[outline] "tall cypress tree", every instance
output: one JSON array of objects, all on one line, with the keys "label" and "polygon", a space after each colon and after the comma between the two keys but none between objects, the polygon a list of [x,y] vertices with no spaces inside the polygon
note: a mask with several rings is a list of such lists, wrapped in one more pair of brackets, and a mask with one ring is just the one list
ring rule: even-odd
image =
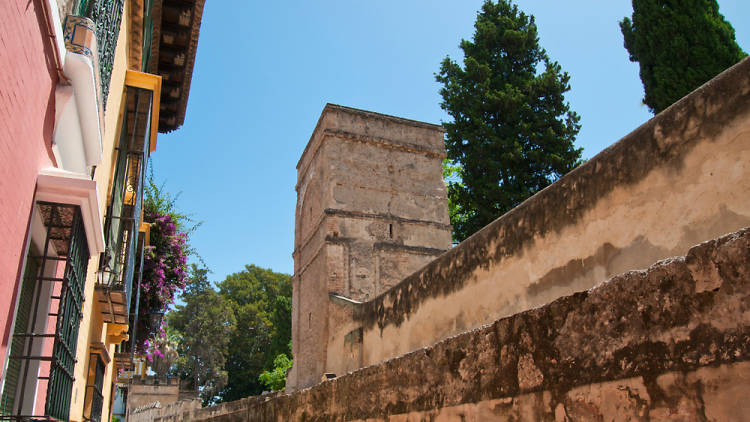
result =
[{"label": "tall cypress tree", "polygon": [[435,79],[443,85],[441,106],[454,120],[445,124],[447,157],[461,180],[448,183],[451,219],[454,229],[454,240],[461,241],[580,164],[581,149],[575,148],[573,142],[580,128],[579,117],[564,100],[564,93],[569,90],[569,77],[556,62],[551,61],[539,44],[534,17],[523,13],[510,0],[500,0],[496,3],[487,0],[478,14],[472,41],[462,40],[460,46],[464,53],[463,68],[446,56]]},{"label": "tall cypress tree", "polygon": [[632,62],[639,62],[641,79],[645,90],[644,102],[653,113],[658,113],[746,56],[736,42],[733,28],[720,13],[716,0],[632,0],[633,11],[632,20],[626,16],[620,24],[625,46]]}]

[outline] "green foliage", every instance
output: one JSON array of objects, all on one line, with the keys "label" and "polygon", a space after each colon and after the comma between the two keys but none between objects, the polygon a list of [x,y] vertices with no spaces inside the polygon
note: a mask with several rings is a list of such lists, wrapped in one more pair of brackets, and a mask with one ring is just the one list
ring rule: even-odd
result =
[{"label": "green foliage", "polygon": [[448,191],[451,219],[454,229],[454,240],[461,241],[520,203],[578,165],[582,150],[574,147],[573,142],[580,128],[579,117],[564,100],[564,93],[569,90],[569,77],[556,62],[551,61],[539,44],[533,16],[526,15],[508,0],[500,0],[496,3],[487,0],[478,14],[472,41],[462,40],[460,46],[464,53],[463,68],[446,56],[435,79],[443,85],[441,106],[454,120],[445,124],[448,161],[461,182],[448,180]]},{"label": "green foliage", "polygon": [[164,185],[158,186],[153,182],[153,176],[151,173],[145,186],[143,206],[144,222],[150,225],[149,245],[145,247],[141,281],[137,291],[131,298],[131,308],[138,313],[138,321],[134,340],[136,352],[145,354],[151,361],[154,356],[164,358],[161,347],[166,345],[162,323],[152,325],[151,313],[164,312],[174,301],[175,297],[184,287],[187,280],[187,255],[197,255],[190,245],[188,232],[195,230],[201,223],[195,223],[188,215],[178,211],[175,204],[177,197],[170,194],[164,189]]},{"label": "green foliage", "polygon": [[291,276],[248,264],[243,271],[229,275],[225,280],[217,284],[218,292],[207,279],[208,270],[192,265],[191,275],[182,295],[183,305],[179,305],[169,315],[169,338],[174,337],[179,357],[174,361],[175,372],[185,379],[191,379],[206,404],[218,401],[231,401],[262,393],[265,383],[259,377],[266,368],[273,386],[279,384],[277,367],[281,367],[280,355],[291,356]]},{"label": "green foliage", "polygon": [[280,354],[292,355],[289,345],[291,337],[291,297],[292,291],[291,276],[275,272],[252,265],[247,265],[243,271],[229,275],[225,280],[218,284],[220,295],[231,304],[237,323],[240,328],[231,339],[228,351],[228,358],[225,368],[228,374],[228,384],[222,395],[222,400],[230,401],[261,393],[264,388],[258,377],[267,368],[273,368],[275,358]]},{"label": "green foliage", "polygon": [[200,268],[193,263],[187,285],[182,295],[183,305],[177,305],[175,310],[169,313],[168,317],[171,337],[175,338],[178,355],[174,362],[175,370],[181,378],[191,380],[193,388],[197,389],[205,405],[216,401],[226,385],[228,377],[225,367],[230,342],[236,332],[236,321],[231,303],[214,290],[207,278],[208,269]]},{"label": "green foliage", "polygon": [[624,38],[624,44],[633,62],[639,62],[641,79],[645,90],[644,102],[652,112],[658,113],[746,56],[735,41],[734,29],[720,13],[716,0],[632,0],[633,10],[632,20],[626,16],[620,25]]},{"label": "green foliage", "polygon": [[[186,233],[186,237],[188,237],[203,224],[203,221],[198,221],[193,218],[193,214],[184,213],[178,209],[176,203],[181,193],[181,191],[174,195],[169,192],[165,189],[165,182],[158,184],[154,181],[153,172],[153,166],[149,165],[150,172],[144,187],[144,199],[143,206],[144,215],[154,214],[157,215],[169,215],[171,219],[177,226],[178,231]],[[205,266],[202,257],[187,243],[187,253],[197,259],[201,264]]]},{"label": "green foliage", "polygon": [[292,366],[293,361],[288,358],[286,354],[278,354],[274,360],[273,364],[273,368],[270,372],[266,370],[261,373],[258,380],[271,391],[278,391],[285,388],[286,374],[287,370]]},{"label": "green foliage", "polygon": [[[453,191],[465,188],[462,182],[461,166],[453,163],[447,158],[443,160],[442,169],[443,178],[449,189],[448,206],[449,204],[449,218],[454,227],[458,226],[462,227],[467,224],[467,214],[463,212],[461,207],[457,200],[451,198],[450,194],[451,190],[450,187],[452,183],[454,186]],[[458,237],[454,230],[454,244],[458,243]]]}]

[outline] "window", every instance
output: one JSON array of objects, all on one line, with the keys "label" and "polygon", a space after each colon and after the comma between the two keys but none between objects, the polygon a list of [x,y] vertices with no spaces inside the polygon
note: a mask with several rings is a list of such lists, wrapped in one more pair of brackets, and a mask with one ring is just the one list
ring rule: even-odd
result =
[{"label": "window", "polygon": [[[27,254],[25,273],[22,281],[11,341],[7,375],[3,386],[1,419],[9,420],[50,419],[68,420],[79,326],[82,318],[83,291],[89,255],[87,239],[79,206],[44,202],[37,202],[32,223],[32,243]],[[34,236],[33,232],[42,231],[42,236]]]},{"label": "window", "polygon": [[126,91],[126,114],[123,119],[112,183],[112,189],[110,195],[104,223],[105,251],[100,258],[100,278],[97,284],[97,297],[106,323],[128,325],[129,309],[137,265],[144,250],[139,246],[138,236],[142,215],[142,202],[147,160],[151,149],[151,132],[153,92],[147,89],[127,86]]},{"label": "window", "polygon": [[110,360],[106,347],[103,343],[91,344],[91,350],[89,362],[89,371],[87,379],[84,417],[85,421],[100,422],[102,413],[103,403],[103,390],[104,378],[106,367]]}]

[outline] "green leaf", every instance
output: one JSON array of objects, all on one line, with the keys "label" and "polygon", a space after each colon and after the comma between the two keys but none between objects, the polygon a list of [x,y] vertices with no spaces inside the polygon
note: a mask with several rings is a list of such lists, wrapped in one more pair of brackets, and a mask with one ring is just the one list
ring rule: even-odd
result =
[{"label": "green leaf", "polygon": [[736,44],[734,29],[719,12],[717,0],[684,0],[677,2],[669,0],[632,0],[633,11],[632,20],[626,16],[619,24],[630,60],[639,63],[641,78],[645,93],[643,101],[655,115],[748,55]]},{"label": "green leaf", "polygon": [[564,100],[564,93],[570,89],[568,76],[557,63],[549,60],[545,51],[539,45],[534,17],[521,12],[511,1],[501,0],[497,2],[486,1],[478,14],[472,40],[462,40],[460,46],[464,53],[463,68],[449,58],[444,59],[435,79],[443,85],[440,91],[443,100],[440,105],[454,120],[445,123],[447,160],[444,164],[444,175],[448,189],[450,219],[454,229],[454,241],[461,241],[497,218],[578,165],[582,150],[574,146],[574,140],[580,128],[579,117]]}]

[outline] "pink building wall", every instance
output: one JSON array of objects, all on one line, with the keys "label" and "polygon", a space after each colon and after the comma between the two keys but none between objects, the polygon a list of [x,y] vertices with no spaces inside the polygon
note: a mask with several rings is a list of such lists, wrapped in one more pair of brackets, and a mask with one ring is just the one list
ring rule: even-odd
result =
[{"label": "pink building wall", "polygon": [[0,5],[0,332],[2,336],[0,347],[0,359],[5,360],[22,262],[37,175],[40,169],[54,165],[51,143],[55,118],[55,88],[57,81],[54,57],[40,0],[1,0]]}]

